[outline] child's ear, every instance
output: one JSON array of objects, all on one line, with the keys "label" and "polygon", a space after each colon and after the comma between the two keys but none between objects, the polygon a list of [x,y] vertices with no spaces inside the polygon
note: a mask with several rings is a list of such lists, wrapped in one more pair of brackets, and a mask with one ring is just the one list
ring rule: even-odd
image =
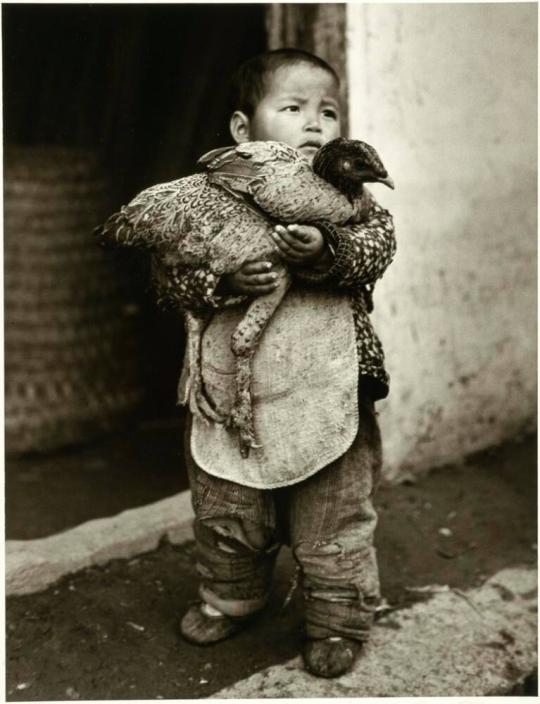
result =
[{"label": "child's ear", "polygon": [[246,114],[240,111],[235,111],[231,117],[230,122],[230,131],[232,136],[236,143],[242,143],[250,140],[249,130],[250,126],[249,119]]}]

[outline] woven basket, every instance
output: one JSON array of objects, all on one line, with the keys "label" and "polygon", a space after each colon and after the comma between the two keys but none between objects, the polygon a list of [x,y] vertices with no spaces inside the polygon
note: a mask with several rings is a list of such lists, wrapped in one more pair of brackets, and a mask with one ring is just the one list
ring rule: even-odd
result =
[{"label": "woven basket", "polygon": [[101,249],[93,235],[93,228],[104,220],[110,211],[105,180],[94,158],[86,152],[52,147],[7,148],[4,176],[5,338],[5,414],[6,450],[9,454],[48,450],[84,440],[117,426],[142,403],[143,392],[140,376],[140,323],[133,297],[129,273],[116,256]]}]

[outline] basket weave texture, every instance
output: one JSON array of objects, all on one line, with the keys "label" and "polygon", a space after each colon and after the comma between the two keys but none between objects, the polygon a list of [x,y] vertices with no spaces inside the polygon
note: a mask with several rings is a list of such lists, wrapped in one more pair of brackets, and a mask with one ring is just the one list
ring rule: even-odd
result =
[{"label": "basket weave texture", "polygon": [[92,229],[106,218],[110,208],[106,181],[91,153],[71,149],[51,147],[9,147],[5,154],[4,187],[5,380],[5,416],[6,450],[9,454],[49,450],[87,439],[119,425],[142,402],[143,390],[140,378],[140,325],[136,306],[130,301],[131,285],[129,273],[118,259],[98,246]]}]

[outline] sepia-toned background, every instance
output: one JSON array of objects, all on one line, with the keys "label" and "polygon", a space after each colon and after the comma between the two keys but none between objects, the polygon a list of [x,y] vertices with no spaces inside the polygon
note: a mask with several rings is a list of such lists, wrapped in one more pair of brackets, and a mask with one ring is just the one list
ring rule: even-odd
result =
[{"label": "sepia-toned background", "polygon": [[[534,3],[384,3],[298,4],[2,4],[4,167],[5,441],[7,699],[13,701],[234,697],[457,696],[537,694],[535,593],[537,556],[536,457],[537,7]],[[289,550],[279,553],[274,592],[264,615],[236,639],[201,651],[178,639],[177,619],[198,598],[191,507],[183,456],[184,410],[176,406],[176,386],[185,344],[182,316],[155,306],[146,254],[98,247],[93,229],[144,187],[193,173],[198,155],[228,142],[228,77],[237,65],[259,51],[285,46],[304,48],[325,58],[341,73],[345,130],[377,147],[396,184],[395,192],[373,185],[373,194],[394,216],[398,244],[397,257],[375,289],[374,323],[384,345],[391,382],[390,396],[377,404],[385,451],[384,480],[374,500],[379,517],[376,538],[383,598],[373,639],[350,677],[320,682],[303,671],[297,657],[302,636],[300,589],[285,608],[295,566]]]},{"label": "sepia-toned background", "polygon": [[268,46],[296,45],[316,51],[342,72],[350,135],[375,144],[398,185],[394,193],[374,193],[395,215],[399,255],[376,290],[375,322],[385,348],[392,380],[392,394],[380,406],[387,451],[388,478],[456,459],[534,426],[536,401],[536,5],[527,3],[465,5],[349,5],[3,6],[6,287],[6,419],[8,451],[44,449],[91,437],[96,430],[117,428],[131,412],[150,419],[174,416],[175,384],[184,342],[182,323],[176,313],[158,311],[147,288],[148,262],[138,254],[94,252],[89,233],[107,214],[148,185],[191,173],[196,158],[207,149],[228,143],[228,76],[241,61]]}]

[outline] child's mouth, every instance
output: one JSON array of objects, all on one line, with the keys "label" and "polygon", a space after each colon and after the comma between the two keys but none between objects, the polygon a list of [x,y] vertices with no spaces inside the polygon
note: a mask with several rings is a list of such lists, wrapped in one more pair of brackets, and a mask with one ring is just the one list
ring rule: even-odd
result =
[{"label": "child's mouth", "polygon": [[301,153],[310,161],[312,160],[316,152],[320,149],[320,145],[309,143],[302,145],[298,148]]},{"label": "child's mouth", "polygon": [[317,143],[313,142],[303,143],[299,148],[300,150],[317,151],[320,147],[321,145]]}]

